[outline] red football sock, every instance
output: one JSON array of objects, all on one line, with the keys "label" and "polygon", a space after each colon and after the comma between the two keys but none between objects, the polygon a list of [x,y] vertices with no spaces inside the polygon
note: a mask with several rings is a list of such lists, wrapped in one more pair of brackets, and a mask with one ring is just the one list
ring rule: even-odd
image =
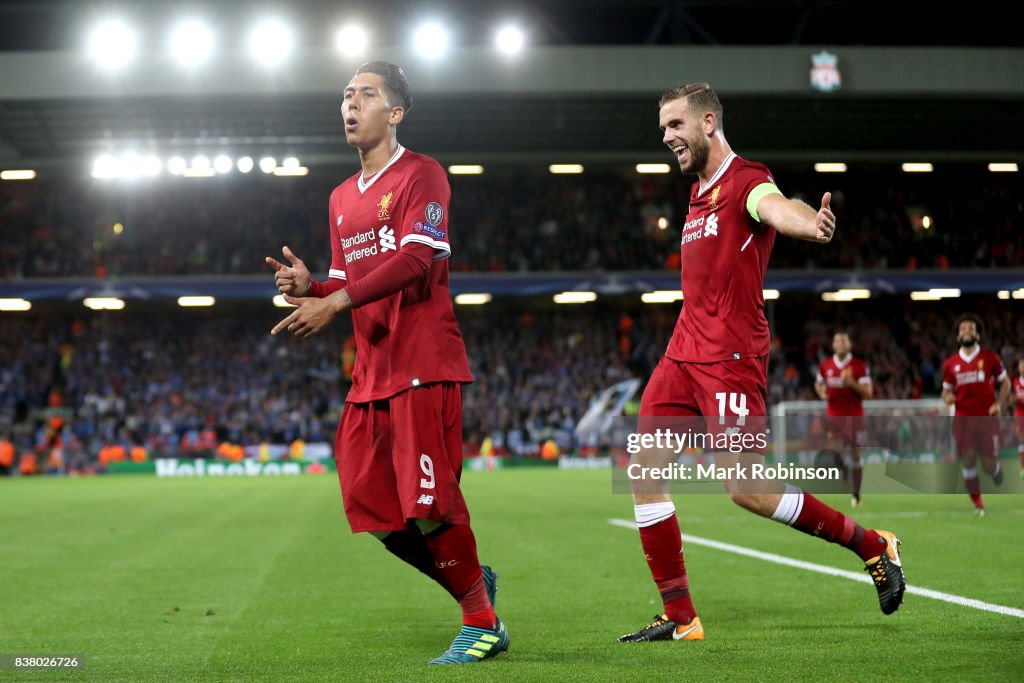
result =
[{"label": "red football sock", "polygon": [[772,518],[787,524],[803,532],[843,546],[855,552],[864,562],[877,557],[886,549],[886,541],[874,531],[865,529],[846,515],[832,508],[816,498],[791,485],[787,485],[785,494]]},{"label": "red football sock", "polygon": [[[644,506],[636,506],[639,529],[643,549],[652,575],[663,601],[665,613],[669,619],[681,624],[688,624],[696,615],[690,594],[688,578],[683,557],[682,542],[678,521],[671,503],[663,503]],[[645,513],[641,508],[653,509],[653,506],[663,506],[659,513],[651,513],[664,518],[657,521],[644,519]]]},{"label": "red football sock", "polygon": [[458,600],[463,613],[463,624],[492,630],[498,620],[487,596],[481,568],[478,559],[475,538],[469,525],[452,525],[443,527],[424,536],[434,561],[435,566],[451,588],[450,592]]},{"label": "red football sock", "polygon": [[861,490],[863,474],[863,467],[859,462],[854,464],[852,469],[853,477],[853,494],[859,498]]},{"label": "red football sock", "polygon": [[969,478],[965,477],[964,480],[965,487],[973,503],[975,508],[984,508],[984,504],[980,492],[980,484],[979,479],[975,473],[975,476]]},{"label": "red football sock", "polygon": [[425,538],[415,523],[409,522],[405,530],[391,532],[381,540],[388,551],[429,577],[455,597],[443,574],[436,566]]}]

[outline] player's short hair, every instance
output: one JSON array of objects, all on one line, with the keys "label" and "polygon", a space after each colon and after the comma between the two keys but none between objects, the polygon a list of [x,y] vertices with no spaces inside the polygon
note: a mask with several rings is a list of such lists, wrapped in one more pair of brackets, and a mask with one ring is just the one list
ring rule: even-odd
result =
[{"label": "player's short hair", "polygon": [[843,335],[852,340],[852,336],[848,330],[843,328],[839,328],[834,331],[833,336],[839,335]]},{"label": "player's short hair", "polygon": [[402,68],[394,64],[381,61],[371,61],[357,67],[355,75],[370,73],[381,76],[390,102],[393,106],[401,106],[407,114],[412,106],[413,100],[410,87],[406,76]]},{"label": "player's short hair", "polygon": [[964,322],[974,322],[979,335],[983,334],[983,324],[979,317],[973,314],[968,313],[960,316],[955,323],[954,330],[958,333],[960,325]]},{"label": "player's short hair", "polygon": [[659,101],[659,108],[672,101],[679,99],[686,98],[691,109],[703,112],[711,111],[715,114],[720,129],[722,127],[723,115],[723,108],[717,95],[711,86],[705,82],[680,85],[665,91]]}]

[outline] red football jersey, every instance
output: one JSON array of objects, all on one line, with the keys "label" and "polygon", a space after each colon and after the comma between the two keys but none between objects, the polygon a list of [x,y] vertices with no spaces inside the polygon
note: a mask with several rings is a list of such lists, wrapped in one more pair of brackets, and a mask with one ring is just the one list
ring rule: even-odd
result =
[{"label": "red football jersey", "polygon": [[399,147],[386,166],[367,180],[359,173],[337,186],[330,197],[330,227],[332,250],[330,277],[354,282],[368,275],[409,242],[420,242],[434,248],[434,261],[426,278],[393,295],[352,310],[356,352],[351,388],[346,401],[360,403],[384,399],[407,389],[432,382],[472,382],[464,343],[455,317],[449,287],[448,257],[451,253],[448,236],[450,188],[445,171],[435,160]]},{"label": "red football jersey", "polygon": [[706,363],[769,355],[770,348],[769,328],[764,313],[763,282],[775,236],[774,228],[757,222],[748,212],[747,203],[751,191],[766,183],[775,184],[771,174],[764,165],[745,160],[732,153],[702,190],[697,182],[691,190],[690,203],[681,238],[681,287],[685,299],[666,355],[673,360]]},{"label": "red football jersey", "polygon": [[847,369],[851,372],[853,380],[860,384],[871,384],[869,368],[864,361],[850,354],[841,363],[835,355],[821,362],[816,380],[826,385],[827,395],[827,416],[864,416],[863,398],[853,388],[846,386],[842,376]]},{"label": "red football jersey", "polygon": [[955,414],[959,416],[988,416],[990,406],[995,402],[996,396],[995,383],[1003,380],[1007,375],[999,356],[993,351],[979,347],[971,356],[964,355],[962,349],[948,358],[943,365],[943,387],[955,391]]},{"label": "red football jersey", "polygon": [[1024,376],[1018,376],[1013,383],[1013,390],[1015,397],[1015,409],[1014,414],[1017,416],[1024,416]]}]

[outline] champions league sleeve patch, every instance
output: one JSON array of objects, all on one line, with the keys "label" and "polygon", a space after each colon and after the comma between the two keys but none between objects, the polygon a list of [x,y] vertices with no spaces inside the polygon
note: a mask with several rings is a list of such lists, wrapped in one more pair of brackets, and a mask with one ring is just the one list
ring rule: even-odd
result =
[{"label": "champions league sleeve patch", "polygon": [[413,226],[415,232],[424,234],[436,240],[446,240],[446,231],[440,229],[431,223],[418,221]]},{"label": "champions league sleeve patch", "polygon": [[444,211],[441,205],[436,202],[430,202],[425,209],[425,217],[427,222],[433,226],[437,226],[440,225],[444,218]]}]

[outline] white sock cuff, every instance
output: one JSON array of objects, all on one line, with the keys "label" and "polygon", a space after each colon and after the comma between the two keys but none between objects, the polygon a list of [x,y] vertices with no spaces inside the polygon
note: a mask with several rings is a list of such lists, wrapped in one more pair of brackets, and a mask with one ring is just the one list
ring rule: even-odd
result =
[{"label": "white sock cuff", "polygon": [[635,520],[639,528],[648,527],[672,517],[675,513],[675,508],[673,502],[669,501],[668,502],[652,503],[648,504],[634,505]]},{"label": "white sock cuff", "polygon": [[799,517],[802,510],[804,492],[800,489],[788,484],[776,509],[771,518],[776,521],[792,526]]},{"label": "white sock cuff", "polygon": [[978,471],[976,467],[972,468],[963,467],[962,472],[963,477],[965,480],[974,479],[978,477]]}]

